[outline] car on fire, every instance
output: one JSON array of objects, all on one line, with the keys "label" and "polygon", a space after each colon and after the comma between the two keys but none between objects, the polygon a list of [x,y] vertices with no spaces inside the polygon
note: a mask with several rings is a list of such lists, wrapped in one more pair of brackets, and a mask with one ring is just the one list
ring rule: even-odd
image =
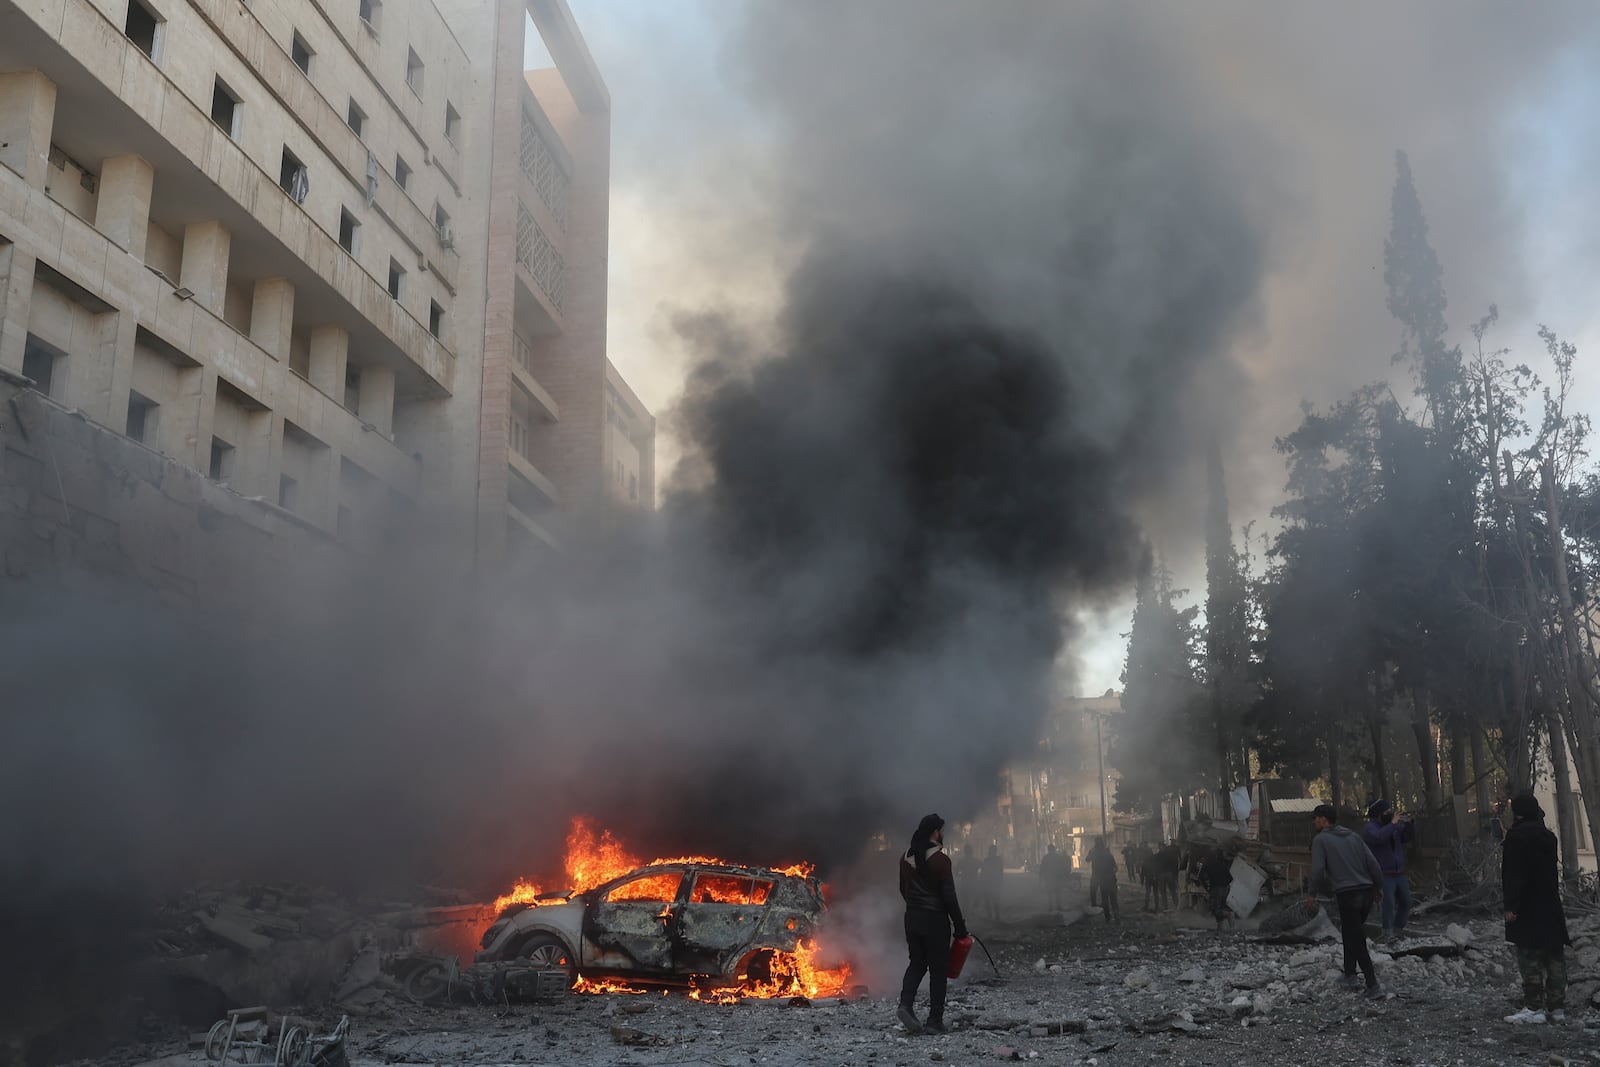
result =
[{"label": "car on fire", "polygon": [[766,980],[773,953],[794,951],[801,940],[811,937],[823,918],[825,906],[821,885],[815,878],[766,868],[704,863],[668,863],[642,867],[585,892],[556,896],[551,902],[510,906],[485,932],[475,958],[478,963],[524,960],[541,969],[566,971],[570,985],[582,977],[670,983]]}]

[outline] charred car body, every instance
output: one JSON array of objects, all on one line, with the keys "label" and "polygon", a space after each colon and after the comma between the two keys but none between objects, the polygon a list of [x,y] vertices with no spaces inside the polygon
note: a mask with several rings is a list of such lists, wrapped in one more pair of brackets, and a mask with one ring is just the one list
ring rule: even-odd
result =
[{"label": "charred car body", "polygon": [[801,939],[811,937],[825,909],[820,885],[815,879],[763,868],[713,864],[684,863],[646,866],[584,892],[547,903],[516,906],[504,912],[484,934],[475,960],[480,963],[525,959],[542,969],[565,970],[571,982],[580,977],[607,977],[680,983],[697,979],[736,980],[743,976],[765,980],[765,966],[773,952],[793,952]]}]

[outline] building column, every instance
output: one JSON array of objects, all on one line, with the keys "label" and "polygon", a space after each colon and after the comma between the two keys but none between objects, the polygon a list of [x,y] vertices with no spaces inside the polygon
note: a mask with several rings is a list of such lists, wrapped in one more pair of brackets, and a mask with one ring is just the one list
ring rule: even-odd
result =
[{"label": "building column", "polygon": [[195,375],[198,391],[195,427],[195,438],[190,464],[203,475],[209,475],[217,391],[218,374],[212,366],[202,366]]},{"label": "building column", "polygon": [[254,286],[250,333],[251,340],[275,359],[288,361],[294,314],[295,289],[293,284],[284,277],[258,280]]},{"label": "building column", "polygon": [[13,243],[0,243],[0,368],[21,376],[23,367],[36,258]]},{"label": "building column", "polygon": [[220,319],[224,316],[231,237],[230,231],[215,219],[186,225],[184,233],[179,285],[193,292],[193,299]]},{"label": "building column", "polygon": [[95,226],[108,238],[140,260],[144,259],[153,186],[153,167],[138,155],[124,155],[104,159],[101,170],[95,220]]},{"label": "building column", "polygon": [[20,174],[30,186],[42,189],[46,181],[56,99],[56,88],[53,82],[37,69],[0,73],[0,162]]},{"label": "building column", "polygon": [[111,344],[111,365],[107,398],[108,426],[119,431],[124,430],[132,376],[137,338],[137,316],[132,310],[115,313],[114,335]]},{"label": "building column", "polygon": [[357,413],[360,419],[374,427],[386,437],[392,437],[393,418],[396,376],[393,369],[379,365],[362,367],[359,385]]},{"label": "building column", "polygon": [[343,403],[348,352],[348,332],[343,328],[325,325],[312,328],[310,333],[309,370],[308,378],[312,385],[339,403]]}]

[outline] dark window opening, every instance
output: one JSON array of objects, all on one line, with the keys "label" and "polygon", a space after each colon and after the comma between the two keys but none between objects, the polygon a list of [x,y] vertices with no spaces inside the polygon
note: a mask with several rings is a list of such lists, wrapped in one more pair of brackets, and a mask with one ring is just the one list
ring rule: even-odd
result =
[{"label": "dark window opening", "polygon": [[232,137],[237,137],[238,129],[237,125],[240,107],[240,101],[225,85],[220,79],[215,79],[211,109],[211,117],[217,126]]},{"label": "dark window opening", "polygon": [[348,104],[347,123],[351,129],[359,138],[362,134],[367,115],[352,98]]},{"label": "dark window opening", "polygon": [[420,95],[422,91],[425,66],[415,50],[408,48],[408,54],[406,74],[406,82],[413,91]]},{"label": "dark window opening", "polygon": [[291,57],[296,66],[309,76],[312,58],[314,53],[306,43],[299,33],[295,32],[292,37],[291,48]]},{"label": "dark window opening", "polygon": [[358,0],[358,15],[367,28],[376,33],[379,28],[379,22],[381,17],[382,5],[381,0]]},{"label": "dark window opening", "polygon": [[394,171],[394,178],[397,185],[402,191],[407,191],[412,170],[401,158],[397,156]]},{"label": "dark window opening", "polygon": [[341,208],[339,232],[339,244],[348,252],[355,254],[356,233],[359,224],[352,214],[346,209]]},{"label": "dark window opening", "polygon": [[344,388],[344,405],[348,411],[354,412],[358,411],[361,373],[358,367],[347,364]]},{"label": "dark window opening", "polygon": [[298,484],[295,479],[287,475],[280,475],[280,479],[278,495],[278,505],[287,510],[295,510],[298,503]]},{"label": "dark window opening", "polygon": [[280,173],[280,187],[298,203],[304,203],[308,190],[308,176],[306,168],[293,154],[288,148],[283,149]]},{"label": "dark window opening", "polygon": [[47,396],[52,395],[53,375],[55,362],[62,354],[51,346],[30,334],[26,339],[24,352],[23,375],[33,381],[37,390]]},{"label": "dark window opening", "polygon": [[388,279],[388,291],[393,298],[397,300],[401,299],[403,280],[405,272],[398,262],[391,258]]},{"label": "dark window opening", "polygon": [[156,15],[139,0],[130,0],[125,26],[125,34],[135,45],[150,58],[155,59],[160,22]]},{"label": "dark window opening", "polygon": [[234,453],[234,446],[222,439],[214,436],[211,443],[210,453],[209,476],[211,480],[218,482],[226,482],[232,474]]},{"label": "dark window opening", "polygon": [[136,393],[130,393],[126,418],[125,433],[128,438],[143,444],[150,444],[155,430],[158,404]]},{"label": "dark window opening", "polygon": [[431,334],[436,338],[440,337],[442,333],[445,313],[443,308],[436,302],[430,301],[429,330]]},{"label": "dark window opening", "polygon": [[458,140],[460,121],[460,115],[453,106],[447,102],[445,113],[445,125],[444,132],[446,137],[452,144],[456,144]]}]

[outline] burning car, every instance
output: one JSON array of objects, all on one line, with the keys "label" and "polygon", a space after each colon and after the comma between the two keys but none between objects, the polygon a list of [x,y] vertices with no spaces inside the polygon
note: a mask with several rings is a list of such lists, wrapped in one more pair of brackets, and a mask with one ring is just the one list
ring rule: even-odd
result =
[{"label": "burning car", "polygon": [[812,936],[825,911],[822,887],[807,868],[778,869],[692,861],[660,862],[633,870],[586,891],[516,903],[506,907],[484,934],[475,960],[480,963],[523,959],[543,969],[566,971],[570,983],[592,978],[677,983],[708,979],[717,984],[771,982],[808,956],[804,942]]}]

